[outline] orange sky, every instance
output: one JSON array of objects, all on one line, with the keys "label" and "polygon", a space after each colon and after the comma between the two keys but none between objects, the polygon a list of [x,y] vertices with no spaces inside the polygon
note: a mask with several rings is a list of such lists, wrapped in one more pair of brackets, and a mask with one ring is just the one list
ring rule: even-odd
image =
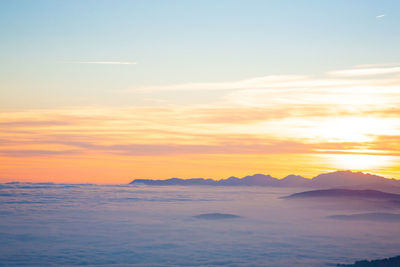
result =
[{"label": "orange sky", "polygon": [[[175,92],[191,92],[189,99],[180,99],[180,104],[162,101],[152,105],[131,107],[94,106],[35,109],[6,110],[0,113],[0,181],[33,181],[115,183],[125,183],[135,178],[210,177],[215,179],[259,173],[268,173],[279,178],[292,173],[311,177],[320,173],[340,169],[347,169],[370,172],[393,178],[400,178],[400,67],[391,65],[369,65],[328,72],[319,77],[290,75],[268,76],[226,82],[177,84],[173,85],[140,87],[119,92],[128,95],[137,93],[147,98],[146,93]],[[211,103],[191,103],[190,100],[209,91],[222,93],[220,97]]]}]

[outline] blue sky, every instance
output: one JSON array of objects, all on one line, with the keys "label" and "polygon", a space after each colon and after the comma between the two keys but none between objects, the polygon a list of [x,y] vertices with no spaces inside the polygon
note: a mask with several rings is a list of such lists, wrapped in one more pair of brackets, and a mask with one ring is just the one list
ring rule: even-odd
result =
[{"label": "blue sky", "polygon": [[[0,48],[1,87],[8,91],[1,102],[3,108],[93,104],[106,105],[141,105],[134,98],[127,100],[125,96],[113,92],[138,86],[175,84],[191,82],[208,82],[229,81],[274,74],[319,74],[329,70],[345,68],[359,64],[391,63],[400,61],[399,43],[400,39],[400,2],[394,1],[278,1],[2,1],[0,12],[0,29],[2,34]],[[137,65],[89,65],[73,63],[82,61],[136,61]],[[37,98],[37,105],[31,102],[33,97]],[[376,19],[380,14],[385,14],[384,18]]]}]

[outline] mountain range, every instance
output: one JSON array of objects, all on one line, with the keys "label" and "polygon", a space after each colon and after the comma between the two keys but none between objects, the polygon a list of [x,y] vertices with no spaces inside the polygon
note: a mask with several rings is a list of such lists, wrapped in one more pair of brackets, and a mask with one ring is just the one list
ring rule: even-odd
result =
[{"label": "mountain range", "polygon": [[321,174],[311,179],[296,175],[289,175],[282,179],[275,178],[269,175],[257,174],[240,178],[233,176],[226,179],[217,180],[200,178],[183,179],[177,178],[172,178],[164,180],[140,179],[133,180],[130,184],[139,184],[159,186],[177,185],[182,186],[262,186],[285,187],[320,188],[318,189],[337,187],[351,189],[367,189],[371,188],[391,192],[400,192],[400,180],[392,179],[388,179],[384,177],[367,173],[347,171],[336,171],[334,172]]}]

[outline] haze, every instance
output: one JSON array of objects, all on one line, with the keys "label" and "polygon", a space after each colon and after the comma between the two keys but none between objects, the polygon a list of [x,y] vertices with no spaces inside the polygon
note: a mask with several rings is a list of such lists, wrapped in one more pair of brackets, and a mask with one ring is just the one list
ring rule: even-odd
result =
[{"label": "haze", "polygon": [[85,266],[89,265],[102,266],[279,266],[289,267],[294,266],[308,267],[333,266],[338,263],[349,263],[362,259],[383,258],[398,255],[400,246],[399,215],[396,220],[375,220],[367,218],[345,219],[328,217],[381,212],[400,214],[400,206],[371,205],[370,201],[294,200],[279,198],[297,192],[300,188],[234,187],[185,187],[173,186],[154,187],[87,185],[23,184],[2,184],[0,188],[0,238],[0,263],[9,266]]}]

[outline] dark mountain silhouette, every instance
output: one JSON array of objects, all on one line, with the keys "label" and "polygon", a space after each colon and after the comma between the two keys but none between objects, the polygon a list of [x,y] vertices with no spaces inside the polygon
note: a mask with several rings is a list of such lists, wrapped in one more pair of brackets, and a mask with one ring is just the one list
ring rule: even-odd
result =
[{"label": "dark mountain silhouette", "polygon": [[345,267],[343,266],[350,267],[399,267],[400,265],[400,256],[396,256],[398,257],[386,258],[387,259],[372,260],[370,261],[366,260],[358,261],[353,264],[339,264],[336,266],[340,266]]},{"label": "dark mountain silhouette", "polygon": [[226,179],[217,180],[200,178],[184,179],[174,178],[163,180],[139,179],[134,180],[129,184],[139,184],[163,186],[169,185],[198,186],[196,185],[217,186],[265,186],[288,187],[319,188],[318,189],[334,188],[361,189],[376,188],[384,191],[393,192],[400,192],[400,180],[390,179],[375,175],[358,172],[344,171],[337,171],[335,172],[321,174],[311,179],[307,179],[301,176],[295,175],[289,175],[282,179],[275,178],[269,175],[257,174],[240,178],[232,176]]},{"label": "dark mountain silhouette", "polygon": [[279,180],[269,175],[256,174],[251,176],[247,176],[242,178],[235,177],[233,176],[226,179],[216,180],[200,178],[184,179],[174,178],[163,180],[140,179],[136,179],[129,184],[163,185],[204,185],[227,186],[279,186]]},{"label": "dark mountain silhouette", "polygon": [[159,186],[166,185],[214,185],[215,181],[211,179],[198,178],[186,179],[175,178],[171,178],[166,180],[161,180],[141,179],[136,179],[129,184],[136,184],[155,185]]},{"label": "dark mountain silhouette", "polygon": [[282,198],[288,201],[292,201],[321,208],[327,210],[366,211],[370,213],[343,215],[336,215],[327,218],[346,220],[393,221],[396,219],[400,219],[397,214],[376,214],[384,210],[397,210],[400,206],[400,194],[389,193],[371,189],[365,190],[339,189],[325,189],[321,190],[315,190],[296,193]]},{"label": "dark mountain silhouette", "polygon": [[369,185],[369,184],[384,183],[390,184],[398,182],[397,180],[393,179],[387,179],[381,176],[374,175],[367,173],[347,171],[337,171],[335,172],[321,174],[313,178],[312,181],[313,186],[322,187],[334,187],[338,185],[354,186]]},{"label": "dark mountain silhouette", "polygon": [[[308,200],[312,200],[325,205],[337,205],[348,208],[366,209],[389,208],[398,208],[400,205],[400,194],[389,193],[376,190],[362,190],[340,189],[328,189],[326,190],[314,190],[297,193],[281,198],[285,199]],[[359,215],[355,215],[334,217],[337,219],[383,219],[392,219],[398,215],[382,215],[375,214]]]},{"label": "dark mountain silhouette", "polygon": [[311,180],[297,175],[289,175],[283,178],[284,179],[279,180],[279,184],[280,186],[295,187],[306,187],[311,184]]},{"label": "dark mountain silhouette", "polygon": [[293,194],[284,198],[316,198],[330,197],[338,198],[336,197],[343,198],[361,198],[378,199],[393,200],[400,201],[400,194],[396,194],[388,193],[376,190],[362,190],[340,189],[329,189],[325,190],[319,190],[307,191]]}]

